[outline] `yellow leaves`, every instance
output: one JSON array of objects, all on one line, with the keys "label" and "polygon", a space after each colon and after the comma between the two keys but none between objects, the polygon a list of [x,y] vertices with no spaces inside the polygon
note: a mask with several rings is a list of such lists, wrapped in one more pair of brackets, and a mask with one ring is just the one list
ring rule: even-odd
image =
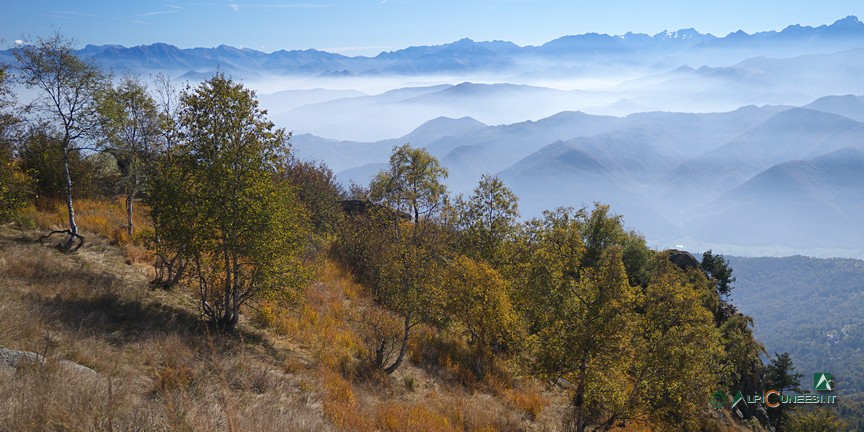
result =
[{"label": "yellow leaves", "polygon": [[670,263],[666,256],[648,253],[640,236],[623,230],[619,216],[610,215],[608,207],[598,205],[590,214],[563,210],[547,213],[545,220],[532,222],[528,225],[530,258],[525,284],[531,296],[521,298],[537,329],[533,336],[537,368],[554,376],[563,375],[582,391],[588,416],[601,422],[616,416],[650,419],[650,423],[662,427],[680,422],[691,429],[698,419],[699,406],[689,400],[704,401],[702,394],[716,386],[718,372],[711,369],[721,352],[712,313],[705,307],[706,279],[702,275],[685,273]]},{"label": "yellow leaves", "polygon": [[474,261],[464,256],[457,256],[450,264],[446,278],[447,294],[449,294],[446,308],[454,318],[464,324],[470,333],[472,339],[476,340],[479,359],[478,364],[489,361],[486,357],[491,355],[490,345],[494,340],[515,341],[520,331],[520,320],[513,308],[507,294],[507,283],[498,273],[486,263]]},{"label": "yellow leaves", "polygon": [[[17,162],[12,160],[11,149],[7,149],[5,143],[0,142],[0,222],[4,222],[13,215],[26,204],[31,196],[31,191],[33,183],[32,179],[22,170]],[[2,129],[3,125],[0,125],[0,134],[5,133]]]},{"label": "yellow leaves", "polygon": [[637,353],[638,363],[634,364],[634,374],[638,376],[651,376],[641,383],[641,391],[652,422],[671,427],[677,424],[685,424],[692,429],[698,422],[701,405],[692,401],[703,401],[709,392],[717,386],[720,371],[715,368],[718,358],[722,357],[721,337],[714,323],[712,314],[704,305],[704,276],[700,278],[681,270],[670,262],[667,255],[661,254],[654,259],[650,282],[639,299],[639,307],[642,312],[642,337],[638,340]]}]

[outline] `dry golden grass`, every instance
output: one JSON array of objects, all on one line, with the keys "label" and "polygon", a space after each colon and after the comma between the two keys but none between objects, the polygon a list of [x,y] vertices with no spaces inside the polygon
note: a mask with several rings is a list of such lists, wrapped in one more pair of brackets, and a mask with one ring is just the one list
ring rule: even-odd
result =
[{"label": "dry golden grass", "polygon": [[[355,283],[350,275],[328,260],[321,267],[318,280],[307,289],[304,304],[296,310],[280,308],[272,304],[264,304],[257,308],[253,321],[258,325],[278,333],[310,354],[308,369],[322,377],[320,385],[324,416],[340,430],[429,431],[557,430],[560,420],[550,417],[545,424],[537,421],[549,400],[539,394],[540,385],[528,384],[519,389],[503,389],[500,383],[478,382],[473,373],[454,357],[467,362],[468,350],[456,335],[442,334],[431,328],[420,326],[411,339],[409,358],[393,376],[369,370],[367,361],[371,354],[361,338],[364,314],[376,308],[362,287]],[[302,370],[305,365],[294,363],[286,367],[291,370]],[[506,397],[497,396],[506,392]]]},{"label": "dry golden grass", "polygon": [[453,426],[448,418],[438,413],[432,411],[420,404],[413,404],[411,405],[400,402],[390,404],[382,405],[376,414],[376,423],[377,427],[384,431],[395,432],[427,431],[432,432],[439,431],[444,432],[458,430]]},{"label": "dry golden grass", "polygon": [[[76,222],[81,230],[107,238],[114,244],[126,244],[130,240],[126,231],[127,219],[125,204],[125,197],[115,199],[93,199],[75,200],[74,205],[76,217]],[[39,205],[25,210],[26,214],[34,219],[36,227],[42,230],[65,229],[68,225],[68,218],[66,204],[61,200],[47,200],[39,203]],[[136,230],[150,228],[150,222],[146,215],[147,208],[136,202],[133,211],[133,224]]]},{"label": "dry golden grass", "polygon": [[504,398],[508,405],[522,412],[529,420],[534,420],[538,419],[548,402],[542,395],[536,384],[532,382],[520,389],[504,389],[503,394]]},{"label": "dry golden grass", "polygon": [[[96,377],[72,376],[61,368],[0,369],[0,430],[77,430],[256,431],[281,430],[420,431],[557,430],[558,421],[535,385],[514,390],[501,383],[479,382],[464,364],[468,350],[459,336],[421,326],[412,338],[409,357],[392,377],[368,368],[369,351],[363,340],[364,311],[378,311],[363,287],[341,268],[323,259],[316,280],[306,290],[303,303],[293,308],[266,302],[247,308],[237,336],[210,336],[188,292],[149,290],[147,265],[129,265],[146,261],[150,252],[142,245],[124,238],[116,229],[124,219],[122,202],[80,202],[79,221],[88,238],[85,247],[71,255],[33,241],[38,232],[0,231],[0,346],[46,354],[49,359],[66,359],[96,370]],[[31,211],[29,216],[41,230],[62,227],[63,205],[51,211]]]},{"label": "dry golden grass", "polygon": [[[87,238],[87,242],[107,240],[109,244],[121,246],[130,263],[152,264],[155,259],[154,253],[146,247],[145,237],[152,231],[152,226],[147,214],[147,208],[136,202],[133,213],[134,234],[131,239],[127,231],[127,218],[124,198],[115,199],[97,199],[75,200],[76,223],[81,233]],[[19,218],[27,228],[35,228],[43,232],[68,228],[68,215],[65,202],[58,200],[41,200],[37,206],[26,207]]]},{"label": "dry golden grass", "polygon": [[[120,249],[96,238],[75,254],[63,254],[48,246],[32,242],[33,234],[5,231],[0,236],[0,346],[44,354],[49,360],[44,366],[36,364],[16,369],[0,366],[0,431],[118,431],[301,430],[318,431],[332,428],[321,412],[320,399],[314,385],[303,391],[303,378],[282,371],[283,355],[275,352],[262,337],[242,331],[237,335],[211,338],[183,292],[149,291],[146,275],[134,266],[128,266]],[[71,360],[96,370],[93,376],[77,374],[55,365],[57,359]]]}]

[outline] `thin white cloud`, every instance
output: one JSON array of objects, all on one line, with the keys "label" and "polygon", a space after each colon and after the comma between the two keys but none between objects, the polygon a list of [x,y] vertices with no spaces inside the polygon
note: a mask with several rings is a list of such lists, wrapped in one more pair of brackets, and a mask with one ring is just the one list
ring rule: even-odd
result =
[{"label": "thin white cloud", "polygon": [[172,10],[168,10],[149,12],[143,13],[135,15],[135,17],[139,17],[154,16],[159,15],[170,14],[178,12],[180,12],[180,9],[170,9]]},{"label": "thin white cloud", "polygon": [[99,18],[100,16],[95,14],[83,13],[68,11],[52,11],[54,12],[40,14],[43,16],[52,17],[50,18],[66,19],[91,18]]},{"label": "thin white cloud", "polygon": [[99,17],[99,15],[94,14],[77,12],[71,11],[55,11],[54,13],[62,15],[74,16],[79,17]]},{"label": "thin white cloud", "polygon": [[[243,4],[244,9],[252,8],[259,9],[293,9],[316,8],[325,8],[332,7],[332,4],[305,3],[275,3],[273,4]],[[235,6],[239,8],[239,5],[232,3],[228,5],[234,9]]]},{"label": "thin white cloud", "polygon": [[234,3],[229,3],[228,6],[230,8],[235,12],[239,12],[240,8],[238,4]]}]

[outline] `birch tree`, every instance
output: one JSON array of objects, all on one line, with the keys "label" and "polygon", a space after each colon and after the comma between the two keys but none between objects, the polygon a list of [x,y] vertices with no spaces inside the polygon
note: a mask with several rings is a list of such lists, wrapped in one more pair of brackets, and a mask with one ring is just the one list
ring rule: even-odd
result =
[{"label": "birch tree", "polygon": [[[255,94],[219,72],[214,77],[194,88],[187,88],[181,95],[180,125],[183,138],[173,151],[168,166],[172,171],[166,179],[171,186],[171,194],[162,202],[154,202],[157,219],[173,220],[172,228],[162,233],[168,241],[184,248],[189,259],[202,311],[227,332],[237,326],[242,304],[257,298],[291,300],[309,279],[303,257],[309,234],[308,216],[299,203],[292,188],[284,180],[288,134],[266,119],[266,111],[259,109]],[[172,215],[171,210],[180,210],[179,215]]]},{"label": "birch tree", "polygon": [[372,200],[388,208],[397,215],[406,214],[410,221],[397,217],[390,217],[390,246],[385,252],[385,257],[382,261],[379,288],[383,302],[402,315],[404,320],[402,339],[399,352],[392,364],[383,369],[388,373],[393,373],[400,366],[406,353],[410,330],[425,318],[429,317],[435,305],[431,298],[440,276],[438,257],[435,248],[441,244],[438,238],[442,231],[436,223],[436,219],[442,207],[447,188],[441,181],[447,176],[447,172],[436,159],[423,149],[416,149],[406,144],[393,149],[388,170],[380,172],[371,182],[370,187]]},{"label": "birch tree", "polygon": [[125,196],[127,219],[127,232],[131,238],[134,232],[133,215],[133,203],[135,198],[143,189],[160,137],[159,119],[154,99],[149,95],[146,86],[134,77],[125,76],[117,87],[109,86],[98,96],[98,106],[102,136],[106,143],[105,150],[116,158],[121,175],[121,188]]},{"label": "birch tree", "polygon": [[73,203],[73,186],[69,168],[70,152],[81,150],[98,129],[98,119],[96,95],[106,82],[106,77],[96,66],[81,59],[75,54],[73,42],[56,33],[52,37],[45,39],[40,38],[33,43],[25,43],[14,49],[13,54],[17,61],[20,81],[28,87],[38,89],[41,93],[32,106],[50,132],[63,154],[63,171],[66,193],[66,203],[68,219],[68,230],[53,231],[44,237],[59,233],[65,233],[69,236],[60,246],[63,251],[75,251],[84,244],[84,237],[79,234]]}]

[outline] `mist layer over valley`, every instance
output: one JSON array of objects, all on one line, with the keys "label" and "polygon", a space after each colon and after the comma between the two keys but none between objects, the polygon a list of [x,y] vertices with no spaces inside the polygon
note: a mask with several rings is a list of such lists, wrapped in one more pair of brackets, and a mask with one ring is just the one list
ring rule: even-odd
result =
[{"label": "mist layer over valley", "polygon": [[[641,51],[626,47],[636,36],[577,35],[529,49],[537,51],[558,45],[557,64],[524,61],[522,73],[503,74],[476,66],[477,52],[449,53],[463,46],[488,49],[491,45],[460,40],[435,54],[464,61],[461,75],[402,75],[388,78],[395,88],[380,92],[381,76],[315,77],[304,84],[333,88],[270,93],[262,98],[280,124],[295,130],[294,148],[303,159],[325,161],[344,183],[366,184],[386,163],[392,147],[406,142],[428,149],[449,171],[448,186],[457,193],[470,193],[483,173],[497,174],[519,195],[522,217],[531,217],[556,206],[582,206],[597,201],[609,203],[656,246],[718,251],[742,256],[789,255],[864,257],[864,231],[856,221],[864,206],[864,97],[864,85],[860,80],[864,67],[864,26],[854,16],[817,29],[793,26],[779,33],[731,34],[723,39],[684,30],[641,39],[655,48]],[[284,103],[306,97],[318,98],[305,105],[282,108]],[[596,45],[589,53],[585,48],[589,40]],[[345,96],[342,92],[354,90],[364,93]]]},{"label": "mist layer over valley", "polygon": [[[168,74],[177,80],[196,82],[220,70],[258,90],[261,102],[277,125],[293,131],[292,146],[301,159],[325,162],[343,183],[365,185],[386,163],[393,146],[407,143],[428,149],[450,171],[446,182],[451,191],[469,194],[483,174],[496,174],[518,194],[523,219],[556,207],[609,203],[656,248],[676,247],[745,256],[801,254],[820,257],[864,257],[864,229],[857,223],[864,201],[864,97],[864,35],[864,24],[852,16],[818,27],[789,26],[783,30],[748,34],[740,31],[721,37],[686,29],[649,35],[628,33],[618,36],[592,33],[562,37],[538,46],[521,46],[505,41],[479,42],[467,39],[436,46],[415,46],[370,57],[352,57],[315,50],[263,52],[231,47],[181,49],[165,43],[133,47],[88,45],[77,54],[117,73]],[[9,51],[1,51],[0,61],[15,64]]]}]

